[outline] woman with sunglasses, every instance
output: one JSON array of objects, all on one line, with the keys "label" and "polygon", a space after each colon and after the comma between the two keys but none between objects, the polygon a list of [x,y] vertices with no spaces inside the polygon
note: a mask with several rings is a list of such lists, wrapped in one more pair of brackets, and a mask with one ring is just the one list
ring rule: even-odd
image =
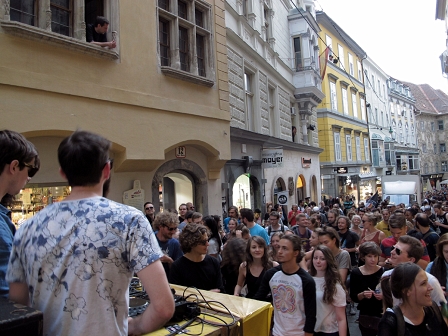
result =
[{"label": "woman with sunglasses", "polygon": [[378,220],[376,216],[372,214],[367,214],[367,213],[362,216],[362,221],[364,228],[363,232],[361,236],[360,243],[361,244],[367,241],[371,241],[380,246],[382,240],[386,238],[385,234],[380,229],[379,231],[376,227]]},{"label": "woman with sunglasses", "polygon": [[431,292],[433,289],[429,283],[428,278],[425,271],[415,264],[410,262],[406,262],[397,266],[393,271],[389,281],[390,288],[394,297],[401,299],[401,303],[392,309],[388,308],[381,319],[379,326],[379,335],[384,336],[394,336],[398,335],[415,336],[425,336],[448,335],[448,329],[447,325],[443,319],[439,308],[431,298]]},{"label": "woman with sunglasses", "polygon": [[346,294],[332,251],[327,247],[323,245],[317,245],[312,253],[312,262],[309,272],[316,284],[316,310],[317,312],[314,336],[347,336],[347,325],[345,312],[346,302]]},{"label": "woman with sunglasses", "polygon": [[209,245],[209,230],[205,225],[191,223],[186,225],[179,236],[179,241],[184,255],[173,263],[170,270],[169,283],[190,287],[191,286],[200,289],[225,293],[224,287],[222,281],[219,261],[215,258],[207,254],[207,249]]},{"label": "woman with sunglasses", "polygon": [[247,284],[247,291],[246,298],[253,298],[259,288],[262,279],[266,271],[273,267],[278,266],[278,263],[271,260],[265,240],[259,236],[254,236],[248,239],[246,247],[246,261],[240,264],[238,281],[234,291],[234,296],[240,296],[243,286]]}]

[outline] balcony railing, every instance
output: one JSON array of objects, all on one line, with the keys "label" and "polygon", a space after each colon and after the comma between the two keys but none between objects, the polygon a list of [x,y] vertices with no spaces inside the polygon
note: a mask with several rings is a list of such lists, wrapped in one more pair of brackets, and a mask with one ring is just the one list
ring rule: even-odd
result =
[{"label": "balcony railing", "polygon": [[304,71],[309,70],[313,70],[318,71],[318,67],[317,62],[316,62],[314,57],[312,56],[308,58],[303,58],[301,57],[301,53],[296,53],[295,62],[295,66],[296,72]]}]

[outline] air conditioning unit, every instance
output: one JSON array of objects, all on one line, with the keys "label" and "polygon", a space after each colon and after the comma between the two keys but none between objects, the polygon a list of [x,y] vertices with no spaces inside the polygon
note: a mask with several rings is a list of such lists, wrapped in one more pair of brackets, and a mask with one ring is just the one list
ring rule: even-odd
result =
[{"label": "air conditioning unit", "polygon": [[291,114],[292,116],[296,116],[297,115],[296,110],[296,108],[295,107],[291,107]]}]

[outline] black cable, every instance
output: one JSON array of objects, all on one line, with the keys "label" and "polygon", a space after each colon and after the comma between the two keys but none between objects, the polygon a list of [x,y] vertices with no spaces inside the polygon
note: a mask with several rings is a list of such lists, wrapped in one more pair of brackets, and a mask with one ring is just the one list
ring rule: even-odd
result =
[{"label": "black cable", "polygon": [[[226,327],[229,335],[230,335],[230,327],[236,324],[237,320],[230,310],[221,302],[215,300],[207,301],[199,289],[195,287],[191,286],[185,288],[182,295],[186,299],[191,296],[196,297],[196,303],[198,304],[205,303],[207,310],[207,306],[210,310],[217,311],[209,303],[213,303],[221,305],[227,312],[232,318],[232,322],[228,323],[224,320],[218,316],[209,314],[206,312],[200,313],[203,315],[210,316],[214,318],[223,322],[223,324],[215,323],[198,317],[196,318],[200,320],[204,323],[214,326],[219,327]],[[196,290],[202,298],[203,301],[199,301],[198,296],[192,293],[185,297],[185,291],[190,288]]]},{"label": "black cable", "polygon": [[201,331],[199,334],[189,334],[184,332],[184,329],[193,323],[197,318],[195,317],[192,319],[191,319],[184,324],[178,327],[176,327],[174,331],[173,331],[169,334],[166,336],[173,336],[177,334],[182,333],[190,335],[201,335],[203,330],[203,325]]}]

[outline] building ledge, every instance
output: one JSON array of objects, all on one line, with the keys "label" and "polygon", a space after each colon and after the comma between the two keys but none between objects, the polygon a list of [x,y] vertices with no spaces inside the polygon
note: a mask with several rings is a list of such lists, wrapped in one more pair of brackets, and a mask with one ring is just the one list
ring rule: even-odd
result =
[{"label": "building ledge", "polygon": [[51,44],[71,50],[103,58],[114,60],[119,59],[119,54],[115,51],[82,41],[72,37],[69,37],[19,22],[6,20],[0,20],[0,25],[5,32],[20,37]]},{"label": "building ledge", "polygon": [[208,87],[210,87],[214,86],[215,82],[212,80],[196,75],[190,73],[182,70],[175,69],[171,67],[165,66],[161,66],[161,72],[167,76],[186,81],[196,84]]},{"label": "building ledge", "polygon": [[273,137],[269,135],[262,134],[234,127],[230,127],[230,135],[231,141],[237,141],[241,143],[251,143],[260,145],[267,148],[272,147],[281,147],[285,150],[299,151],[316,154],[320,154],[324,150],[318,147],[307,145],[295,143],[291,141]]}]

